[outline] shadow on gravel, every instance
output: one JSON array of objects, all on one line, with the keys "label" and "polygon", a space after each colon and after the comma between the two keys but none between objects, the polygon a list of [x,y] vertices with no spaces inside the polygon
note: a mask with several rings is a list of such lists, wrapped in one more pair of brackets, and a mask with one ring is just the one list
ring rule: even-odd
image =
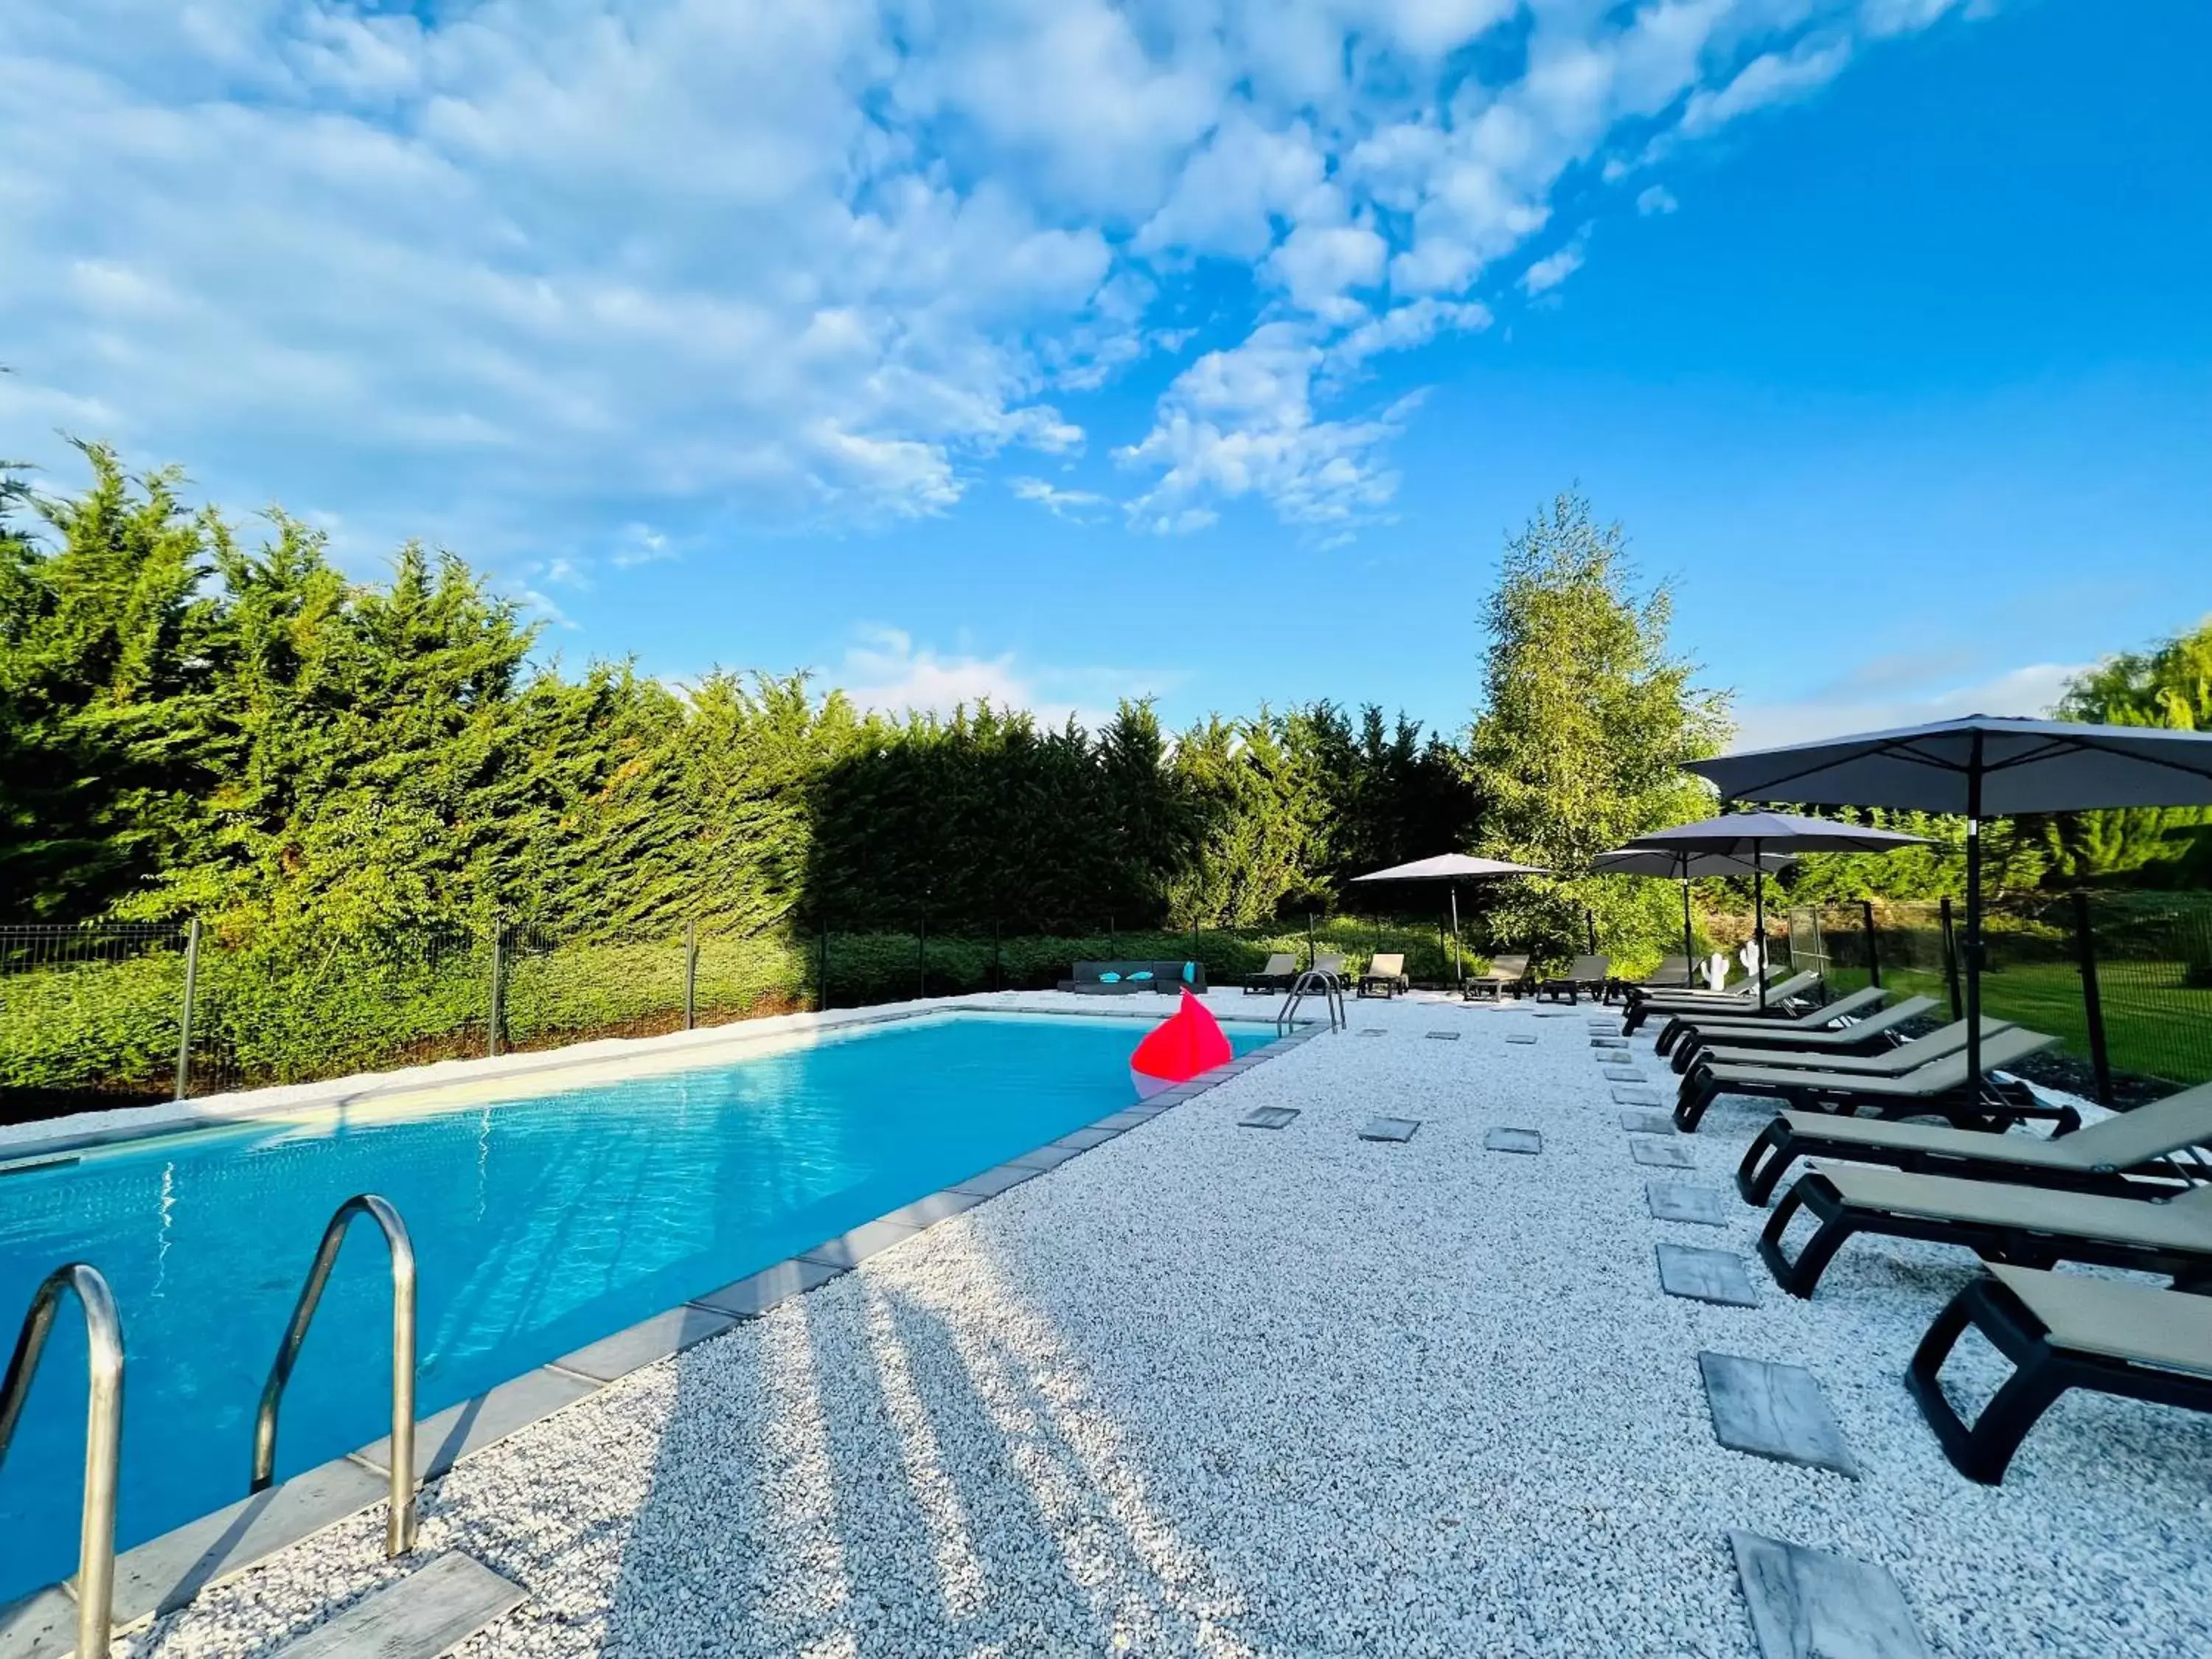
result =
[{"label": "shadow on gravel", "polygon": [[958,1246],[975,1254],[963,1273],[854,1273],[679,1359],[677,1399],[657,1450],[648,1492],[625,1539],[604,1641],[610,1654],[852,1655],[896,1659],[937,1654],[1250,1653],[1233,1629],[1243,1606],[1152,1504],[1117,1422],[1052,1322],[1023,1302],[972,1236]]}]

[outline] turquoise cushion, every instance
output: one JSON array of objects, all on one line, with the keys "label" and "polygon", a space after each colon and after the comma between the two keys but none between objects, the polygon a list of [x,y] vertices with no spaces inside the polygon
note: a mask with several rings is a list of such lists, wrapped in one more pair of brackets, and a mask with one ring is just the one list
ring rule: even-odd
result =
[{"label": "turquoise cushion", "polygon": [[1102,973],[1099,976],[1099,983],[1115,983],[1120,982],[1121,976],[1118,972],[1109,971]]},{"label": "turquoise cushion", "polygon": [[1133,981],[1152,981],[1155,975],[1152,970],[1141,970],[1130,973],[1128,979]]},{"label": "turquoise cushion", "polygon": [[1196,973],[1196,963],[1187,961],[1183,965],[1182,977],[1186,983],[1194,983]]}]

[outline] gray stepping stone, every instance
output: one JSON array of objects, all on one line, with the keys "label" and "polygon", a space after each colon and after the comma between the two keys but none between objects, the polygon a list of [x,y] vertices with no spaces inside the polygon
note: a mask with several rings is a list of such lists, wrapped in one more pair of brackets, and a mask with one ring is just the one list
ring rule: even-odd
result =
[{"label": "gray stepping stone", "polygon": [[1591,1036],[1589,1046],[1595,1049],[1626,1049],[1631,1046],[1626,1038],[1614,1036]]},{"label": "gray stepping stone", "polygon": [[1667,1294],[1724,1305],[1758,1306],[1758,1297],[1747,1274],[1744,1258],[1732,1252],[1662,1243],[1656,1247],[1661,1284]]},{"label": "gray stepping stone", "polygon": [[1733,1449],[1807,1467],[1826,1468],[1855,1479],[1859,1473],[1818,1382],[1810,1371],[1801,1367],[1707,1351],[1699,1352],[1698,1360],[1717,1441]]},{"label": "gray stepping stone", "polygon": [[1537,1040],[1534,1034],[1510,1034],[1505,1038],[1506,1042],[1513,1044],[1534,1044]]},{"label": "gray stepping stone", "polygon": [[1484,1143],[1486,1150],[1530,1155],[1541,1153],[1542,1136],[1538,1130],[1500,1127],[1486,1132]]},{"label": "gray stepping stone", "polygon": [[528,1599],[526,1590],[465,1554],[450,1551],[360,1601],[337,1617],[278,1650],[281,1659],[346,1659],[346,1656],[433,1656],[447,1652]]},{"label": "gray stepping stone", "polygon": [[1623,1128],[1633,1133],[1644,1133],[1672,1136],[1676,1132],[1671,1115],[1664,1112],[1629,1110],[1621,1112],[1619,1117]]},{"label": "gray stepping stone", "polygon": [[1462,1034],[1457,1031],[1430,1030],[1424,1034],[1425,1037],[1431,1040],[1449,1041],[1458,1041]]},{"label": "gray stepping stone", "polygon": [[1387,1028],[1362,1028],[1358,1035],[1364,1036],[1381,1036],[1387,1035]]},{"label": "gray stepping stone", "polygon": [[1677,1142],[1639,1139],[1631,1143],[1632,1155],[1640,1164],[1657,1167],[1685,1169],[1696,1167],[1693,1157]]},{"label": "gray stepping stone", "polygon": [[1893,1576],[1882,1567],[1737,1530],[1729,1536],[1761,1659],[1929,1659],[1929,1652]]},{"label": "gray stepping stone", "polygon": [[1237,1121],[1238,1126],[1267,1129],[1280,1129],[1291,1123],[1299,1114],[1298,1109],[1279,1106],[1261,1106],[1253,1109]]},{"label": "gray stepping stone", "polygon": [[1665,1104],[1663,1097],[1656,1091],[1649,1087],[1615,1086],[1611,1091],[1613,1103],[1621,1105],[1645,1107],[1657,1107]]},{"label": "gray stepping stone", "polygon": [[1607,1080],[1614,1083],[1633,1085],[1648,1082],[1645,1073],[1632,1066],[1610,1066],[1603,1068],[1602,1074]]},{"label": "gray stepping stone", "polygon": [[1726,1194],[1720,1189],[1667,1181],[1654,1181],[1646,1184],[1647,1202],[1653,1218],[1698,1224],[1720,1226],[1728,1223]]},{"label": "gray stepping stone", "polygon": [[1378,1116],[1370,1118],[1359,1132],[1359,1139],[1389,1142],[1404,1142],[1409,1140],[1419,1126],[1419,1121],[1393,1117]]}]

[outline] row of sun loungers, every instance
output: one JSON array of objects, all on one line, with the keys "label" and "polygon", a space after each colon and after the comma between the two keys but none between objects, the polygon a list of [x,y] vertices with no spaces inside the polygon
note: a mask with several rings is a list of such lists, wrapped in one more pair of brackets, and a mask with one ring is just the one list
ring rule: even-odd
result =
[{"label": "row of sun loungers", "polygon": [[[1996,1484],[2025,1437],[2054,1400],[2077,1387],[2212,1412],[2212,1171],[2199,1150],[2212,1144],[2212,1084],[2083,1127],[2071,1108],[2045,1106],[2026,1086],[1990,1075],[2051,1045],[2056,1039],[1991,1018],[1982,1023],[1982,1076],[1968,1077],[1964,1021],[1909,1039],[1903,1028],[1930,1010],[1926,998],[1885,1006],[1879,990],[1808,1009],[1788,1005],[1813,988],[1788,980],[1770,988],[1765,1012],[1741,997],[1632,995],[1626,1030],[1665,1013],[1659,1046],[1683,1076],[1674,1121],[1692,1131],[1718,1094],[1771,1096],[1788,1105],[1752,1142],[1736,1176],[1745,1201],[1763,1206],[1790,1170],[1808,1157],[1841,1161],[1805,1165],[1764,1225],[1758,1252],[1783,1289],[1808,1297],[1839,1249],[1861,1233],[1933,1240],[1975,1250],[1989,1268],[1943,1308],[1912,1357],[1906,1383],[1948,1456],[1970,1479]],[[1938,1376],[1960,1337],[1971,1325],[2013,1362],[2014,1372],[1969,1425],[1949,1403]],[[2171,1289],[2051,1271],[2063,1262],[2128,1269],[2168,1279]],[[1793,1256],[1786,1241],[1793,1224],[1808,1217],[1816,1224]],[[2037,1119],[2051,1124],[2048,1136],[2005,1132]]]}]

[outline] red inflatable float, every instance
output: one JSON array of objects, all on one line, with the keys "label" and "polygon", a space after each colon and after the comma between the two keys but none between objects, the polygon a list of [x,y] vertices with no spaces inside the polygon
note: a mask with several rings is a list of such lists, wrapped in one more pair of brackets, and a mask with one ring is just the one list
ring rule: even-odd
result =
[{"label": "red inflatable float", "polygon": [[1146,1036],[1135,1050],[1131,1061],[1132,1078],[1141,1099],[1229,1061],[1233,1056],[1232,1046],[1209,1010],[1188,990],[1183,990],[1176,1012]]}]

